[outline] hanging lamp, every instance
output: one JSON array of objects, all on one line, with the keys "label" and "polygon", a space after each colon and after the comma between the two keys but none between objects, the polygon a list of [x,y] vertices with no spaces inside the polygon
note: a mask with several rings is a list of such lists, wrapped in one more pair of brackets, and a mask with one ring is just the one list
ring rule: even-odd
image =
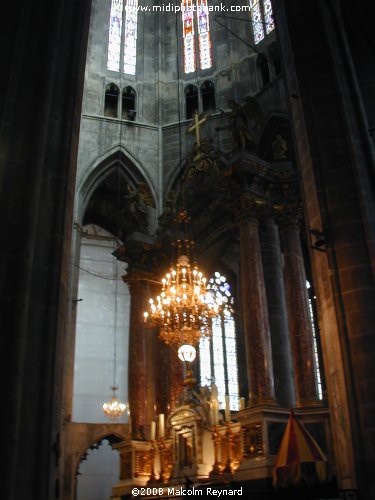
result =
[{"label": "hanging lamp", "polygon": [[[116,367],[117,355],[116,351],[117,343],[116,339],[117,335],[117,312],[118,306],[117,302],[118,296],[118,280],[117,263],[116,259],[114,281],[115,279],[115,305],[114,316],[113,339],[113,384],[111,387],[112,393],[112,397],[106,402],[102,406],[105,416],[112,420],[116,421],[120,417],[125,413],[126,407],[127,405],[119,400],[116,393],[118,389],[116,382]],[[118,196],[119,199],[119,193]]]},{"label": "hanging lamp", "polygon": [[120,402],[117,396],[116,392],[119,388],[116,386],[112,386],[111,388],[113,392],[112,396],[109,401],[105,402],[103,405],[103,411],[106,416],[112,420],[116,420],[123,415],[126,409],[126,404]]},{"label": "hanging lamp", "polygon": [[144,312],[145,322],[147,326],[160,328],[159,337],[164,343],[178,347],[187,344],[194,347],[199,341],[201,337],[210,336],[211,330],[212,318],[218,315],[220,308],[214,296],[207,290],[207,281],[195,262],[193,253],[194,247],[194,241],[189,238],[189,219],[186,210],[181,208],[177,217],[177,223],[184,228],[184,238],[176,240],[176,257],[169,270],[162,279],[162,292],[154,298],[150,298],[148,311]]}]

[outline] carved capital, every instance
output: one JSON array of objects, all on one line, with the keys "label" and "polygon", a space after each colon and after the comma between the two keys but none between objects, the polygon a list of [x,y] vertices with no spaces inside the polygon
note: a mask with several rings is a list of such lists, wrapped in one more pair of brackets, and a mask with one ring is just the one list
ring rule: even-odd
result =
[{"label": "carved capital", "polygon": [[249,193],[244,193],[236,204],[234,212],[235,212],[235,216],[236,222],[240,225],[252,219],[256,219],[260,222],[270,218],[277,218],[277,212],[273,204],[267,199],[261,198]]},{"label": "carved capital", "polygon": [[294,226],[299,228],[303,219],[303,211],[301,205],[289,206],[284,206],[280,205],[276,207],[277,215],[277,221],[279,225],[280,229],[283,229]]},{"label": "carved capital", "polygon": [[142,291],[146,291],[149,286],[154,287],[158,287],[160,286],[156,280],[153,274],[137,269],[133,269],[126,274],[122,278],[123,282],[127,284],[129,288],[130,294],[136,293]]}]

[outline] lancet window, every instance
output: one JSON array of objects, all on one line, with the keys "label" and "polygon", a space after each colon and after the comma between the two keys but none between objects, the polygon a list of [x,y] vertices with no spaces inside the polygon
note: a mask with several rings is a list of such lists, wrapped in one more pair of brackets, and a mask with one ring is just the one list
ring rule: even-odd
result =
[{"label": "lancet window", "polygon": [[320,365],[319,358],[318,343],[316,325],[314,309],[313,301],[317,298],[313,294],[310,282],[306,280],[306,287],[308,291],[308,296],[309,310],[312,330],[313,340],[313,346],[315,362],[316,378],[318,395],[319,399],[323,399],[322,383]]},{"label": "lancet window", "polygon": [[229,394],[230,406],[231,410],[239,410],[239,404],[238,368],[237,359],[236,332],[235,323],[233,315],[233,299],[230,287],[225,277],[216,271],[213,276],[209,281],[208,287],[222,306],[222,313],[213,319],[212,328],[212,338],[202,338],[199,346],[200,368],[200,381],[202,386],[209,386],[214,382],[218,389],[218,397],[222,410],[225,406],[225,396]]},{"label": "lancet window", "polygon": [[211,68],[212,64],[212,52],[209,21],[209,13],[207,0],[184,0],[183,4],[182,13],[183,39],[184,63],[184,74],[195,72],[197,67],[196,55],[198,53],[199,69],[203,70]]},{"label": "lancet window", "polygon": [[[119,72],[121,65],[121,49],[123,53],[123,72],[134,76],[136,72],[137,31],[138,0],[112,0],[111,5],[109,28],[108,50],[107,59],[107,70]],[[121,48],[123,45],[123,51]]]},{"label": "lancet window", "polygon": [[252,34],[255,45],[263,40],[275,27],[274,23],[272,7],[271,0],[249,0],[252,30]]}]

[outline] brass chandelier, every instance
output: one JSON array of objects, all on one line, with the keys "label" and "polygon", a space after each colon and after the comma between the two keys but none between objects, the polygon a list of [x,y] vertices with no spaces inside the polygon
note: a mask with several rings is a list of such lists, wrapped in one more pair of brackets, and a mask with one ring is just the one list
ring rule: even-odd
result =
[{"label": "brass chandelier", "polygon": [[126,409],[126,404],[120,402],[116,394],[117,386],[112,386],[112,392],[113,390],[112,398],[107,402],[103,403],[103,411],[106,416],[112,420],[116,420],[123,415]]},{"label": "brass chandelier", "polygon": [[147,326],[160,328],[159,335],[160,339],[168,345],[179,347],[185,344],[193,346],[199,342],[200,338],[211,334],[212,318],[218,315],[220,307],[211,293],[207,289],[207,281],[195,263],[193,256],[194,242],[189,239],[187,230],[189,220],[186,210],[180,209],[176,222],[185,225],[185,238],[177,240],[176,244],[177,252],[176,259],[162,280],[162,292],[154,298],[149,299],[149,310],[144,313],[145,322]]}]

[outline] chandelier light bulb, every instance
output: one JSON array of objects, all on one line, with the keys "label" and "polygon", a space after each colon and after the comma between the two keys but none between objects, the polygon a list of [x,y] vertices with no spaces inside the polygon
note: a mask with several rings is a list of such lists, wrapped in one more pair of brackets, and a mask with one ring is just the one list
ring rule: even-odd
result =
[{"label": "chandelier light bulb", "polygon": [[126,404],[120,402],[116,394],[118,387],[114,386],[112,388],[113,394],[111,399],[103,404],[103,411],[106,416],[112,420],[116,420],[123,415],[126,409]]},{"label": "chandelier light bulb", "polygon": [[188,362],[192,362],[195,360],[196,356],[196,350],[193,346],[188,344],[183,344],[178,350],[178,356],[181,361]]}]

